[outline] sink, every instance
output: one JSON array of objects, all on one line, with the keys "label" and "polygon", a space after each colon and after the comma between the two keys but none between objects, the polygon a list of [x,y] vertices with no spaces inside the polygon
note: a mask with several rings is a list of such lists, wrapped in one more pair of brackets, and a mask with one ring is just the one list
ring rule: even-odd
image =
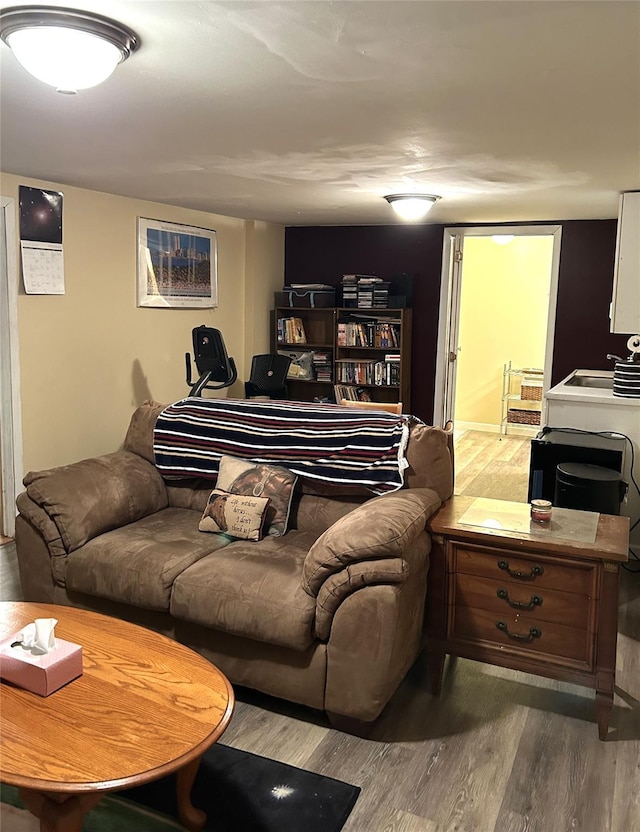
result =
[{"label": "sink", "polygon": [[589,369],[578,369],[573,371],[564,379],[548,391],[544,396],[549,399],[562,398],[566,395],[573,400],[587,401],[593,399],[600,401],[613,399],[613,371]]},{"label": "sink", "polygon": [[609,377],[582,375],[574,375],[564,383],[569,386],[607,389],[613,389],[613,377]]}]

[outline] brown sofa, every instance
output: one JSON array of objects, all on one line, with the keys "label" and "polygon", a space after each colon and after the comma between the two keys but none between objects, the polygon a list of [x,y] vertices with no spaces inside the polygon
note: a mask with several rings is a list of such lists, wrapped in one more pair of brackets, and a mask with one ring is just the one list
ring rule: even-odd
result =
[{"label": "brown sofa", "polygon": [[214,482],[167,483],[153,464],[153,427],[162,405],[149,401],[134,412],[122,450],[58,468],[27,474],[17,503],[16,546],[25,600],[67,604],[100,611],[158,630],[195,649],[220,667],[232,682],[327,712],[334,726],[350,730],[376,719],[421,650],[430,538],[425,526],[429,517],[452,494],[453,472],[447,433],[415,422],[410,428],[404,488],[381,496],[299,479],[286,535],[250,542],[198,531],[198,522]]}]

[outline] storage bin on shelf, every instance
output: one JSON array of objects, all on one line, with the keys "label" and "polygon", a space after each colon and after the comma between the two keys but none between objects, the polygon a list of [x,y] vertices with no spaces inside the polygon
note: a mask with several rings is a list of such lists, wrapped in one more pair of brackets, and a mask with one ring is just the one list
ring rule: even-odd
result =
[{"label": "storage bin on shelf", "polygon": [[536,425],[540,425],[540,412],[515,408],[509,408],[507,412],[507,422],[514,424]]},{"label": "storage bin on shelf", "polygon": [[304,289],[299,287],[295,288],[286,287],[281,291],[275,292],[275,306],[280,307],[303,308],[330,308],[335,306],[335,289]]},{"label": "storage bin on shelf", "polygon": [[542,401],[542,382],[538,384],[527,380],[522,382],[521,389],[521,399],[527,401]]}]

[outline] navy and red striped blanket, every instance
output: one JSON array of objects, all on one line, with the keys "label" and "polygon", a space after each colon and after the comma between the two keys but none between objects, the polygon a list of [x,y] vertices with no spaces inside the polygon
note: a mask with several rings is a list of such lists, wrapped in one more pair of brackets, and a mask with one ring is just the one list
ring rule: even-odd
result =
[{"label": "navy and red striped blanket", "polygon": [[405,454],[411,417],[334,405],[276,400],[264,401],[228,399],[205,399],[190,397],[176,402],[164,409],[158,417],[154,430],[155,464],[165,479],[178,479],[194,477],[216,478],[220,456],[226,455],[262,462],[280,464],[300,476],[337,484],[363,486],[379,495],[402,487],[406,466]]}]

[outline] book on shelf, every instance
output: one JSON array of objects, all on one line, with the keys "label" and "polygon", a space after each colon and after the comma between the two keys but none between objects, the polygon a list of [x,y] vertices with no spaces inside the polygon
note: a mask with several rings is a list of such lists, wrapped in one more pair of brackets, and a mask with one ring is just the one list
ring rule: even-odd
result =
[{"label": "book on shelf", "polygon": [[307,339],[305,329],[302,319],[298,317],[289,317],[285,318],[278,318],[277,325],[277,338],[279,344],[307,344]]},{"label": "book on shelf", "polygon": [[330,351],[316,350],[313,353],[313,366],[316,380],[320,382],[326,382],[330,383],[333,381],[332,360]]},{"label": "book on shelf", "polygon": [[373,386],[399,386],[401,373],[401,362],[395,361],[337,359],[335,369],[337,383]]},{"label": "book on shelf", "polygon": [[400,324],[394,324],[373,319],[364,319],[358,320],[339,320],[337,324],[337,346],[342,347],[371,347],[380,348],[400,346]]},{"label": "book on shelf", "polygon": [[351,385],[341,384],[335,384],[334,389],[335,401],[339,404],[341,400],[370,402],[372,400],[370,394],[365,389]]}]

